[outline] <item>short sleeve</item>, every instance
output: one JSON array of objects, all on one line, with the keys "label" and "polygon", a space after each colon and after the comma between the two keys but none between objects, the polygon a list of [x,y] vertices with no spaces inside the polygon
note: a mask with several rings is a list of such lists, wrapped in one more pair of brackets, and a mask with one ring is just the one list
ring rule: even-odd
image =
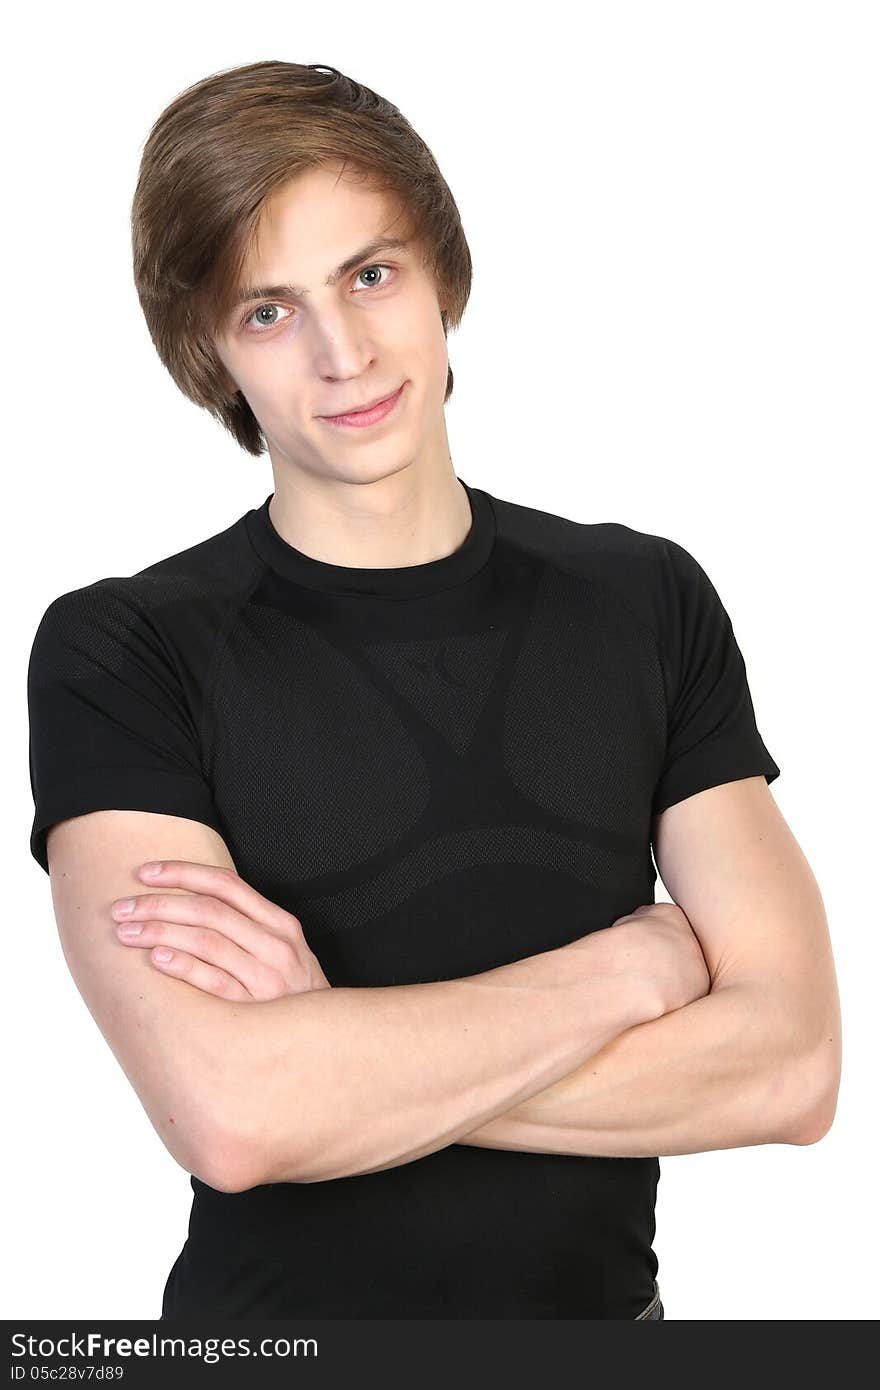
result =
[{"label": "short sleeve", "polygon": [[46,838],[49,827],[59,820],[101,809],[134,809],[198,819],[223,834],[209,785],[202,772],[196,715],[187,705],[176,664],[148,614],[123,579],[102,580],[54,600],[43,615],[34,638],[27,671],[30,777],[35,812],[30,835],[30,852],[48,874]]},{"label": "short sleeve", "polygon": [[664,763],[653,794],[652,817],[671,805],[714,785],[762,774],[769,784],[781,774],[758,730],[745,664],[729,617],[705,570],[682,546],[663,537],[664,576],[661,588],[665,600],[663,657],[667,694],[667,736]]}]

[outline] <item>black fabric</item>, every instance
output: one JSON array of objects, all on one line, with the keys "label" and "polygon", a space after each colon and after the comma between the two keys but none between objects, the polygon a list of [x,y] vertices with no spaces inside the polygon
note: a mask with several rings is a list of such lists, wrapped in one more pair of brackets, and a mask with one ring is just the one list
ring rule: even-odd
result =
[{"label": "black fabric", "polygon": [[[323,563],[294,549],[275,531],[267,500],[217,535],[130,577],[105,578],[53,601],[36,632],[28,673],[34,857],[47,871],[46,830],[54,821],[106,807],[161,811],[202,821],[221,832],[241,876],[296,915],[332,986],[384,986],[457,978],[564,945],[655,899],[651,818],[676,801],[727,780],[780,774],[756,727],[743,659],[721,601],[701,566],[678,543],[615,523],[581,523],[506,501],[464,484],[472,510],[472,531],[455,553],[415,567],[356,569]],[[476,1317],[636,1317],[652,1296],[659,1264],[653,1250],[659,1159],[578,1157],[452,1144],[412,1163],[320,1183],[265,1184],[243,1193],[218,1193],[195,1178],[188,1238],[164,1287],[163,1316]]]}]

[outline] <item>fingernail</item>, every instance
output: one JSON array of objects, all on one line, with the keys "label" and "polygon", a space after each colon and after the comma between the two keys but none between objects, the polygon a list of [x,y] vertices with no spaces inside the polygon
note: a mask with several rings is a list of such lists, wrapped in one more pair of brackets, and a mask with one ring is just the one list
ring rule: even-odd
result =
[{"label": "fingernail", "polygon": [[162,862],[151,862],[143,865],[141,871],[144,875],[151,876],[155,876],[161,872],[162,868]]},{"label": "fingernail", "polygon": [[165,962],[170,961],[173,956],[173,952],[166,948],[159,948],[154,954],[154,959]]},{"label": "fingernail", "polygon": [[142,925],[132,923],[123,925],[118,928],[119,935],[126,937],[134,937],[140,935],[142,931]]}]

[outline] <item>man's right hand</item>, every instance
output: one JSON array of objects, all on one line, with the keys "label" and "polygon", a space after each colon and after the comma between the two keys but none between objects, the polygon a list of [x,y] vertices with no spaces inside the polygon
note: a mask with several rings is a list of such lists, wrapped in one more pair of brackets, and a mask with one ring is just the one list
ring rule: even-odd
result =
[{"label": "man's right hand", "polygon": [[711,979],[700,943],[684,911],[674,903],[661,902],[637,907],[633,912],[618,919],[608,928],[591,933],[581,940],[589,943],[593,968],[606,969],[614,975],[623,974],[644,999],[647,1018],[658,1018],[707,995],[711,988]]}]

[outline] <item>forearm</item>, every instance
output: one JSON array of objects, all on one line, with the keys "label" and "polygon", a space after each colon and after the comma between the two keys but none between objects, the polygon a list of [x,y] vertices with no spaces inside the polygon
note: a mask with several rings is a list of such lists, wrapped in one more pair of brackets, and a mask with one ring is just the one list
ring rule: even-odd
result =
[{"label": "forearm", "polygon": [[776,1142],[797,1142],[795,1136],[811,1126],[816,1104],[816,1069],[806,1057],[795,1031],[787,1026],[784,995],[749,983],[717,990],[663,1016],[632,1027],[565,1076],[456,1142],[477,1146],[577,1155],[633,1157],[673,1155]]},{"label": "forearm", "polygon": [[561,1079],[642,1018],[656,1016],[624,973],[604,969],[605,958],[588,939],[464,979],[381,988],[336,988],[306,992],[230,1009],[230,1108],[238,1114],[242,1171],[255,1182],[314,1181],[371,1172],[409,1162],[453,1143]]}]

